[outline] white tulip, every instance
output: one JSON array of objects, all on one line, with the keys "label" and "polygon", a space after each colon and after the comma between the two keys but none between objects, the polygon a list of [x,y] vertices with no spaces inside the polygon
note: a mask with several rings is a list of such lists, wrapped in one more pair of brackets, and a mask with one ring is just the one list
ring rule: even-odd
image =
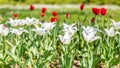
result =
[{"label": "white tulip", "polygon": [[40,28],[35,28],[37,29],[32,29],[32,31],[34,31],[39,35],[51,34],[49,33],[51,32],[44,30],[46,29]]},{"label": "white tulip", "polygon": [[42,28],[48,31],[54,28],[55,24],[53,23],[49,23],[45,22],[43,23],[39,23],[41,24],[41,28]]},{"label": "white tulip", "polygon": [[84,27],[86,26],[82,26],[82,27],[86,34],[93,33],[95,35],[97,31],[100,31],[98,29],[90,26]]},{"label": "white tulip", "polygon": [[63,22],[64,30],[62,31],[69,33],[70,36],[72,37],[77,30],[78,30],[76,26],[75,27],[75,23],[71,24],[72,25],[68,25],[64,23]]},{"label": "white tulip", "polygon": [[88,42],[92,42],[98,39],[100,39],[100,37],[95,35],[95,32],[90,32],[89,34],[84,31],[82,32],[84,39]]},{"label": "white tulip", "polygon": [[114,20],[110,19],[112,22],[111,26],[112,25],[115,29],[120,29],[120,22],[115,22]]},{"label": "white tulip", "polygon": [[30,25],[35,25],[39,23],[39,20],[35,18],[32,18],[26,17],[25,22],[25,24],[29,26]]},{"label": "white tulip", "polygon": [[9,32],[9,29],[3,26],[5,25],[1,24],[0,25],[0,34],[3,36],[7,36]]},{"label": "white tulip", "polygon": [[24,20],[17,19],[13,20],[11,17],[9,20],[9,22],[11,25],[12,26],[21,26],[25,24],[24,21]]},{"label": "white tulip", "polygon": [[71,40],[71,39],[70,35],[66,32],[64,36],[60,35],[58,36],[60,40],[63,44],[70,44]]},{"label": "white tulip", "polygon": [[28,33],[28,31],[23,28],[16,29],[12,28],[11,31],[12,34],[21,35],[23,32]]},{"label": "white tulip", "polygon": [[9,29],[7,28],[0,30],[0,34],[3,36],[7,36],[9,33]]},{"label": "white tulip", "polygon": [[40,23],[41,25],[41,27],[36,26],[35,25],[36,29],[31,29],[34,31],[39,35],[50,34],[50,30],[54,28],[55,24],[53,23],[49,23],[43,22],[45,23]]},{"label": "white tulip", "polygon": [[112,26],[110,29],[105,29],[106,32],[109,37],[113,37],[117,34],[120,34],[120,32],[116,31],[115,30]]}]

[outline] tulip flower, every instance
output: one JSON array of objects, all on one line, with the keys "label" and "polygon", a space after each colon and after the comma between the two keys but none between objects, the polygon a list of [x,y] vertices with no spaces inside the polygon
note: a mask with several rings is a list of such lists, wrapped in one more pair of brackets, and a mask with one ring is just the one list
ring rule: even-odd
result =
[{"label": "tulip flower", "polygon": [[112,24],[111,24],[114,28],[118,30],[119,28],[120,30],[120,22],[115,22],[114,20],[110,19],[112,22]]},{"label": "tulip flower", "polygon": [[22,34],[23,32],[28,33],[28,31],[23,28],[16,29],[12,28],[11,29],[11,33],[14,34],[18,35],[18,36]]},{"label": "tulip flower", "polygon": [[66,16],[66,18],[70,18],[71,14],[70,16],[70,13],[67,13]]},{"label": "tulip flower", "polygon": [[96,28],[89,26],[86,27],[82,26],[83,30],[82,34],[83,34],[84,39],[88,42],[92,42],[98,39],[100,39],[100,37],[98,36],[96,36],[97,31],[101,31]]},{"label": "tulip flower", "polygon": [[52,11],[53,16],[58,16],[58,14],[55,10],[53,13]]},{"label": "tulip flower", "polygon": [[39,23],[39,19],[26,17],[25,22],[26,25],[30,26],[31,25],[35,25]]},{"label": "tulip flower", "polygon": [[83,10],[84,8],[84,4],[81,4],[80,6],[80,10]]},{"label": "tulip flower", "polygon": [[45,7],[43,8],[42,9],[42,13],[45,13],[47,9]]},{"label": "tulip flower", "polygon": [[92,10],[95,15],[99,15],[100,13],[100,8],[92,8]]},{"label": "tulip flower", "polygon": [[71,40],[72,37],[77,30],[76,26],[75,28],[75,23],[71,24],[72,25],[68,25],[64,23],[63,22],[64,29],[62,30],[66,33],[65,34],[64,36],[60,35],[58,36],[62,43],[65,44],[70,44]]},{"label": "tulip flower", "polygon": [[59,19],[58,16],[55,17],[56,21],[60,20]]},{"label": "tulip flower", "polygon": [[105,29],[105,31],[109,37],[113,37],[117,34],[120,34],[120,32],[116,31],[115,30],[112,26],[110,29]]},{"label": "tulip flower", "polygon": [[39,23],[41,24],[41,28],[46,29],[44,30],[48,31],[54,28],[55,24],[56,23],[49,23],[45,22],[43,23]]},{"label": "tulip flower", "polygon": [[62,31],[67,32],[68,32],[71,38],[77,30],[78,30],[76,26],[75,27],[75,23],[71,24],[72,25],[68,25],[64,23],[63,22],[64,30]]},{"label": "tulip flower", "polygon": [[83,29],[86,34],[87,34],[91,33],[96,34],[97,31],[101,31],[96,28],[90,26],[84,27],[86,26],[82,26]]},{"label": "tulip flower", "polygon": [[97,35],[93,32],[90,33],[86,33],[84,30],[82,33],[85,40],[85,41],[89,42],[89,43],[94,41],[98,39],[101,39],[100,36],[95,36]]},{"label": "tulip flower", "polygon": [[19,16],[17,15],[19,14],[15,13],[13,14],[14,18],[17,18]]},{"label": "tulip flower", "polygon": [[45,15],[46,14],[42,12],[41,15],[41,17],[44,17]]},{"label": "tulip flower", "polygon": [[60,40],[63,44],[70,44],[71,40],[71,38],[67,32],[66,32],[64,36],[60,35],[58,36]]},{"label": "tulip flower", "polygon": [[8,23],[10,23],[10,25],[15,27],[16,26],[20,26],[26,24],[22,21],[24,20],[15,19],[15,20],[11,18],[10,18]]},{"label": "tulip flower", "polygon": [[32,29],[32,31],[34,31],[39,35],[51,34],[50,33],[50,32],[45,30],[44,28],[35,28],[37,29]]},{"label": "tulip flower", "polygon": [[41,24],[41,27],[36,26],[36,29],[32,29],[32,31],[34,31],[39,35],[41,35],[50,34],[50,30],[54,28],[55,24],[53,23],[48,23],[44,22],[39,24]]},{"label": "tulip flower", "polygon": [[4,25],[2,23],[0,26],[0,34],[3,36],[7,36],[9,33],[10,32],[8,28],[4,28]]},{"label": "tulip flower", "polygon": [[107,9],[105,8],[101,8],[101,13],[104,17],[106,15],[107,11]]},{"label": "tulip flower", "polygon": [[93,23],[95,22],[95,18],[93,17],[91,20],[92,24]]},{"label": "tulip flower", "polygon": [[5,30],[4,28],[0,34],[3,36],[7,36],[9,32],[9,29],[7,27]]},{"label": "tulip flower", "polygon": [[31,11],[35,9],[36,8],[32,5],[30,5],[30,9]]},{"label": "tulip flower", "polygon": [[52,23],[56,21],[56,18],[52,18],[50,19]]}]

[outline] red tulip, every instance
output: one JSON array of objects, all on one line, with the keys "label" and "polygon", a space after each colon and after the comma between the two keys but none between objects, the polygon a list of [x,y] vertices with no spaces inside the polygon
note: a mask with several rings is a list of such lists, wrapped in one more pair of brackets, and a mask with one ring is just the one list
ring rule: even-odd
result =
[{"label": "red tulip", "polygon": [[51,21],[52,23],[56,21],[56,18],[51,18]]},{"label": "red tulip", "polygon": [[84,4],[81,4],[80,6],[80,10],[83,10],[84,8]]},{"label": "red tulip", "polygon": [[43,8],[42,9],[42,13],[45,13],[47,9],[45,7]]},{"label": "red tulip", "polygon": [[92,8],[92,10],[95,15],[99,15],[100,13],[100,9],[98,8]]},{"label": "red tulip", "polygon": [[95,18],[93,17],[91,20],[92,24],[93,23],[95,22]]},{"label": "red tulip", "polygon": [[52,11],[53,16],[58,16],[58,14],[55,10],[53,13]]},{"label": "red tulip", "polygon": [[107,11],[107,9],[105,8],[101,8],[101,13],[103,16],[106,15]]},{"label": "red tulip", "polygon": [[41,17],[44,17],[45,15],[45,13],[41,13]]},{"label": "red tulip", "polygon": [[67,13],[66,16],[66,18],[70,18],[71,14],[70,16],[70,13]]},{"label": "red tulip", "polygon": [[59,18],[58,17],[57,15],[55,18],[57,22]]},{"label": "red tulip", "polygon": [[31,11],[35,9],[36,8],[32,5],[30,5],[30,9]]},{"label": "red tulip", "polygon": [[15,13],[13,14],[14,18],[17,18],[19,16],[17,15],[19,14]]}]

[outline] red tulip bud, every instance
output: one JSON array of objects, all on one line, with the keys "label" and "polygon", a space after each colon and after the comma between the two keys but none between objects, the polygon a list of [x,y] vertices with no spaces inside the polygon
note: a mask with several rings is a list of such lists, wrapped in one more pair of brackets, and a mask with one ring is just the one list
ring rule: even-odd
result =
[{"label": "red tulip bud", "polygon": [[17,15],[19,14],[15,13],[13,14],[14,18],[17,18],[19,16]]},{"label": "red tulip bud", "polygon": [[91,20],[92,24],[93,23],[95,22],[95,18],[93,17]]},{"label": "red tulip bud", "polygon": [[92,10],[95,15],[99,15],[100,13],[100,9],[98,8],[92,8]]},{"label": "red tulip bud", "polygon": [[32,5],[30,5],[30,9],[31,11],[35,9],[36,8]]},{"label": "red tulip bud", "polygon": [[71,14],[70,16],[70,13],[67,13],[66,16],[66,18],[70,18]]},{"label": "red tulip bud", "polygon": [[41,13],[41,17],[44,17],[45,15],[45,13]]},{"label": "red tulip bud", "polygon": [[101,8],[101,13],[103,16],[106,15],[107,11],[107,9],[105,8]]},{"label": "red tulip bud", "polygon": [[51,21],[52,23],[56,21],[56,18],[51,18]]},{"label": "red tulip bud", "polygon": [[43,8],[42,9],[42,13],[45,13],[47,9],[45,7]]},{"label": "red tulip bud", "polygon": [[84,4],[81,4],[80,6],[80,10],[83,10],[84,8]]},{"label": "red tulip bud", "polygon": [[58,14],[55,10],[53,13],[52,11],[53,16],[58,16]]}]

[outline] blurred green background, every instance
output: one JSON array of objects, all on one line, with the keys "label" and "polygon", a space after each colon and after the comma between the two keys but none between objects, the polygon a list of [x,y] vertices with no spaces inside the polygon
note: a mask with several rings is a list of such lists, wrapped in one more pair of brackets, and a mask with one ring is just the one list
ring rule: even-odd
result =
[{"label": "blurred green background", "polygon": [[120,5],[120,0],[63,0],[65,1],[61,0],[0,0],[0,4],[34,4],[32,3],[37,4],[78,4],[82,3],[87,4],[97,4],[101,5],[106,4],[115,4]]}]

